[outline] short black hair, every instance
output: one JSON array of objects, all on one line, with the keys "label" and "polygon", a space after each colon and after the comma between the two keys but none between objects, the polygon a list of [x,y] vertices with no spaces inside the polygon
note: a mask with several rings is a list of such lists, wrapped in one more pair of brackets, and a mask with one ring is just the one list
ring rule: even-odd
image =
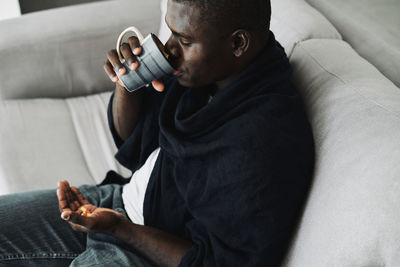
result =
[{"label": "short black hair", "polygon": [[224,34],[237,29],[243,29],[263,35],[268,32],[270,24],[271,12],[271,7],[270,0],[171,0],[175,2],[199,6],[200,9],[205,22],[210,22],[218,27]]}]

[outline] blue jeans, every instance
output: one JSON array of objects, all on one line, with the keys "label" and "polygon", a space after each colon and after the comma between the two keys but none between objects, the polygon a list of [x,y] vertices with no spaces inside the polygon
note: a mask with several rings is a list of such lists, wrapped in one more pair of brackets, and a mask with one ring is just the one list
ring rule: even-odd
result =
[{"label": "blue jeans", "polygon": [[[68,223],[60,218],[56,190],[37,191],[0,196],[0,266],[121,266],[151,266],[149,262],[138,255],[124,243],[111,236],[103,234],[88,234],[72,230]],[[83,186],[79,188],[84,196],[94,205],[113,209],[126,215],[122,201],[122,185],[106,185],[104,186]]]}]

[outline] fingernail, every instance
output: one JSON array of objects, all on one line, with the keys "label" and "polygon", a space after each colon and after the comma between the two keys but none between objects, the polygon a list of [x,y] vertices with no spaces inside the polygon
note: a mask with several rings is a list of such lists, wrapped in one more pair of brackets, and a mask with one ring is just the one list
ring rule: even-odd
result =
[{"label": "fingernail", "polygon": [[114,77],[111,77],[111,79],[113,82],[117,82],[118,78],[116,76],[112,76]]},{"label": "fingernail", "polygon": [[120,75],[123,75],[124,73],[124,69],[122,68],[120,69],[118,70],[120,71],[118,71]]},{"label": "fingernail", "polygon": [[140,54],[141,50],[141,49],[137,47],[137,49],[136,47],[133,51],[133,53],[136,55]]},{"label": "fingernail", "polygon": [[62,219],[68,221],[70,218],[69,214],[68,216],[66,216],[62,214],[61,217]]}]

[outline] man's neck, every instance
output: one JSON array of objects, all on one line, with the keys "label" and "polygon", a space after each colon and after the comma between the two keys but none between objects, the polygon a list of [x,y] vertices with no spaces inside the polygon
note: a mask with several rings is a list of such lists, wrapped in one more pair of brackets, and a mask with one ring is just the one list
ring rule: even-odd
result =
[{"label": "man's neck", "polygon": [[237,75],[233,75],[229,77],[228,78],[221,81],[217,81],[216,84],[216,90],[214,94],[215,96],[215,93],[221,89],[225,88],[228,84],[232,82]]}]

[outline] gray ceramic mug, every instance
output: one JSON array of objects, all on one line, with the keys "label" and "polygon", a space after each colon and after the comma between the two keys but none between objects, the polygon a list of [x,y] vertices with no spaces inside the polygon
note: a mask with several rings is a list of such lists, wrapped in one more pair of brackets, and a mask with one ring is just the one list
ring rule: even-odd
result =
[{"label": "gray ceramic mug", "polygon": [[[163,45],[156,35],[150,33],[145,39],[137,28],[133,27],[127,27],[120,35],[117,41],[116,49],[120,59],[126,69],[126,74],[121,76],[117,73],[118,77],[126,89],[130,92],[134,91],[148,85],[153,81],[159,79],[164,76],[172,73],[174,70],[168,61],[168,56]],[[139,64],[139,67],[134,71],[130,69],[125,61],[122,57],[120,51],[121,41],[128,32],[134,32],[138,38],[142,47],[142,53],[136,57]]]}]

